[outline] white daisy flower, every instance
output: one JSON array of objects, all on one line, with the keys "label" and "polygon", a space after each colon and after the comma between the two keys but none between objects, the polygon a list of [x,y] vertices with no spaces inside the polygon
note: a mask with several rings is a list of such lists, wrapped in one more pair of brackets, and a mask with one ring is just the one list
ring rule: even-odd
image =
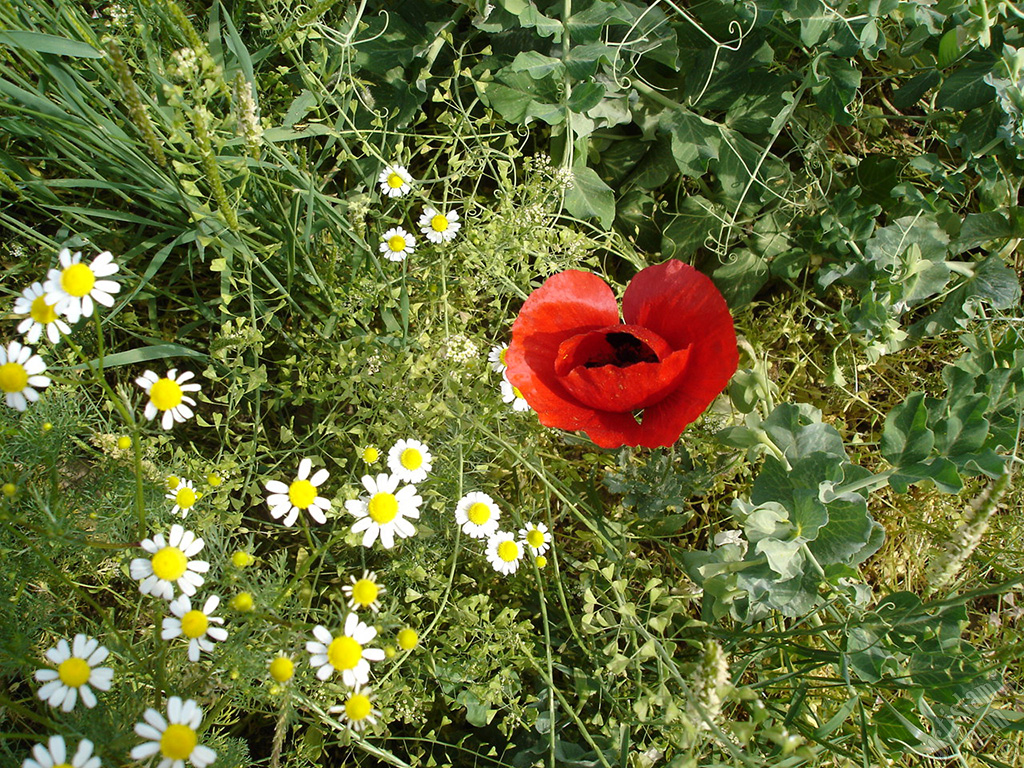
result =
[{"label": "white daisy flower", "polygon": [[196,401],[183,393],[188,392],[198,392],[201,386],[196,383],[188,384],[184,383],[195,376],[191,371],[185,371],[179,376],[176,369],[170,369],[165,377],[160,377],[152,371],[147,370],[135,381],[151,398],[144,409],[144,417],[151,421],[159,412],[163,412],[161,426],[166,430],[170,429],[175,422],[182,422],[194,415],[191,407],[196,405]]},{"label": "white daisy flower", "polygon": [[407,194],[411,191],[413,181],[412,177],[404,166],[396,165],[388,165],[382,171],[378,179],[381,193],[391,198],[401,197]]},{"label": "white daisy flower", "polygon": [[193,482],[186,479],[180,479],[171,492],[164,497],[175,502],[171,512],[173,514],[179,514],[182,518],[186,517],[189,512],[196,503],[198,498]]},{"label": "white daisy flower", "polygon": [[174,582],[185,595],[192,596],[205,580],[200,574],[209,571],[210,562],[190,559],[204,547],[204,540],[177,524],[173,524],[167,540],[161,533],[142,541],[140,546],[152,555],[151,559],[141,558],[133,559],[130,564],[130,574],[133,579],[140,581],[140,593],[151,594],[169,601],[174,598]]},{"label": "white daisy flower", "polygon": [[38,697],[54,707],[60,707],[65,713],[73,710],[79,694],[85,707],[92,708],[98,703],[90,686],[102,691],[109,690],[113,677],[113,670],[108,667],[97,667],[109,656],[109,651],[95,639],[82,634],[76,634],[70,646],[65,639],[59,640],[58,645],[46,651],[47,658],[56,665],[56,669],[40,669],[35,672],[35,679],[44,683],[37,692]]},{"label": "white daisy flower", "polygon": [[4,392],[6,405],[19,411],[25,411],[29,402],[37,402],[40,394],[35,390],[50,385],[50,377],[42,375],[46,370],[46,365],[40,356],[34,354],[32,349],[15,341],[10,341],[6,348],[0,347],[0,391]]},{"label": "white daisy flower", "polygon": [[419,226],[425,237],[430,241],[436,244],[450,241],[454,238],[461,227],[458,212],[454,210],[446,213],[442,212],[430,206],[424,208],[424,211],[419,220]]},{"label": "white daisy flower", "polygon": [[115,274],[119,269],[109,251],[102,252],[88,265],[82,262],[80,252],[73,254],[66,247],[58,254],[60,269],[50,269],[43,287],[46,301],[53,305],[56,313],[67,318],[69,323],[76,324],[81,317],[91,317],[94,307],[94,301],[107,307],[114,306],[113,295],[120,290],[119,284],[111,280],[99,279]]},{"label": "white daisy flower", "polygon": [[503,402],[511,404],[514,411],[520,412],[530,410],[530,406],[523,396],[520,390],[511,384],[508,380],[503,378],[500,383],[501,394]]},{"label": "white daisy flower", "polygon": [[375,478],[368,475],[362,478],[362,484],[369,495],[355,500],[346,501],[346,509],[357,519],[352,528],[353,533],[365,532],[362,542],[363,547],[371,547],[378,537],[385,549],[392,549],[395,537],[406,538],[415,534],[415,527],[405,518],[418,518],[422,498],[416,494],[415,486],[407,485],[395,492],[399,482],[398,478],[381,473]]},{"label": "white daisy flower", "polygon": [[509,532],[498,531],[488,541],[486,552],[486,557],[496,571],[504,575],[509,575],[515,573],[524,555],[524,546],[516,540],[515,535]]},{"label": "white daisy flower", "polygon": [[508,349],[508,345],[496,345],[491,348],[488,356],[488,360],[491,364],[492,370],[498,373],[504,373],[507,367],[506,362],[506,356]]},{"label": "white daisy flower", "polygon": [[165,641],[184,635],[189,638],[188,657],[191,662],[198,662],[201,651],[211,651],[214,646],[213,641],[224,641],[229,634],[223,627],[209,625],[225,623],[223,618],[209,615],[218,607],[220,600],[218,596],[210,596],[203,606],[202,610],[192,608],[191,601],[187,595],[182,595],[169,603],[170,610],[174,615],[163,619],[161,636]]},{"label": "white daisy flower", "polygon": [[379,251],[389,260],[395,262],[403,261],[408,256],[412,254],[415,249],[415,238],[401,227],[395,227],[385,232],[381,237]]},{"label": "white daisy flower", "polygon": [[294,524],[301,510],[306,510],[316,523],[321,524],[326,523],[326,512],[331,506],[331,500],[317,495],[317,488],[324,483],[329,476],[328,470],[321,468],[311,477],[312,460],[304,457],[300,462],[296,479],[288,485],[276,480],[267,481],[265,488],[271,493],[267,499],[271,515],[276,519],[284,518],[282,523],[289,528]]},{"label": "white daisy flower", "polygon": [[544,555],[551,546],[551,538],[549,534],[547,526],[543,523],[529,523],[523,528],[519,532],[521,542],[526,545],[532,555],[539,556]]},{"label": "white daisy flower", "polygon": [[50,342],[56,345],[60,340],[60,333],[71,334],[70,326],[59,317],[52,304],[47,303],[45,299],[46,295],[41,282],[36,282],[23,290],[21,295],[14,302],[13,313],[29,315],[18,325],[17,332],[25,334],[25,340],[30,344],[37,343],[44,329]]},{"label": "white daisy flower", "polygon": [[137,723],[134,729],[137,735],[148,740],[132,749],[130,755],[133,760],[141,761],[159,753],[162,758],[156,768],[185,768],[186,760],[197,768],[205,768],[216,760],[216,752],[208,747],[199,744],[198,730],[202,721],[202,710],[193,699],[182,700],[179,696],[171,696],[167,703],[167,718],[153,708],[148,708],[143,715],[144,722]]},{"label": "white daisy flower", "polygon": [[388,456],[388,466],[394,477],[403,482],[412,483],[418,483],[425,479],[432,468],[432,456],[427,446],[419,441],[402,439],[398,441],[390,450]]},{"label": "white daisy flower", "polygon": [[341,714],[342,718],[353,731],[360,732],[370,725],[375,725],[381,714],[373,705],[373,699],[375,698],[368,688],[362,687],[356,687],[349,695],[344,704],[334,706],[328,709],[329,714]]},{"label": "white daisy flower", "polygon": [[380,608],[379,595],[384,594],[387,590],[377,583],[375,572],[364,570],[361,578],[357,579],[354,575],[350,577],[352,584],[341,587],[349,600],[348,604],[350,609],[355,610],[369,608],[376,613]]},{"label": "white daisy flower", "polygon": [[464,533],[473,538],[486,539],[497,532],[500,516],[500,510],[489,495],[479,492],[469,492],[457,504],[455,512],[456,521]]},{"label": "white daisy flower", "polygon": [[366,684],[369,678],[370,661],[382,661],[385,657],[385,652],[381,649],[363,647],[376,638],[376,629],[360,621],[355,613],[350,613],[346,620],[343,633],[337,637],[333,637],[325,627],[318,625],[312,630],[316,641],[306,642],[306,649],[311,654],[310,665],[317,669],[316,676],[322,681],[326,680],[336,671],[341,671],[344,685],[353,688]]},{"label": "white daisy flower", "polygon": [[54,735],[49,738],[47,747],[40,743],[35,745],[32,750],[33,758],[26,758],[22,764],[22,768],[99,768],[101,764],[100,757],[92,755],[94,744],[86,738],[81,740],[71,762],[67,762],[67,749],[64,738],[59,735]]}]

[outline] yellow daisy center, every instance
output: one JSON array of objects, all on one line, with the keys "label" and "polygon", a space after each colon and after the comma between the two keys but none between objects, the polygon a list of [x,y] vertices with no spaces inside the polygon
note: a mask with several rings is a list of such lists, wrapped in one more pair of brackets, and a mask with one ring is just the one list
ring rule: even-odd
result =
[{"label": "yellow daisy center", "polygon": [[292,505],[300,509],[307,509],[315,500],[317,495],[316,488],[307,480],[301,479],[295,481],[290,484],[288,492],[289,500]]},{"label": "yellow daisy center", "polygon": [[33,299],[30,309],[30,317],[37,323],[45,325],[52,323],[57,320],[58,317],[53,305],[46,303],[44,295],[42,295]]},{"label": "yellow daisy center", "polygon": [[363,461],[369,464],[375,463],[379,458],[379,451],[375,446],[370,446],[365,448],[362,454]]},{"label": "yellow daisy center", "polygon": [[400,454],[400,463],[405,469],[412,470],[419,469],[423,463],[423,456],[421,452],[414,448],[407,448]]},{"label": "yellow daisy center", "polygon": [[166,377],[160,379],[152,385],[149,393],[151,401],[158,410],[165,411],[173,409],[182,403],[183,395],[183,391],[178,383]]},{"label": "yellow daisy center", "polygon": [[294,673],[294,664],[291,659],[282,656],[274,659],[271,663],[269,669],[270,673],[274,680],[281,683],[286,682],[292,678]]},{"label": "yellow daisy center", "polygon": [[328,659],[333,668],[340,670],[346,670],[355,668],[362,657],[362,646],[349,636],[341,636],[333,640],[328,648]]},{"label": "yellow daisy center", "polygon": [[535,561],[538,568],[544,568],[547,563],[547,558],[544,556],[538,556]]},{"label": "yellow daisy center", "polygon": [[231,599],[230,604],[233,609],[240,612],[249,612],[253,610],[254,606],[254,600],[252,595],[247,592],[240,592]]},{"label": "yellow daisy center", "polygon": [[515,541],[507,540],[500,543],[497,550],[498,557],[505,562],[512,562],[517,560],[520,555],[519,546]]},{"label": "yellow daisy center", "polygon": [[369,716],[372,709],[372,705],[370,700],[366,695],[357,693],[350,696],[345,705],[345,710],[346,716],[349,720],[354,722],[363,720]]},{"label": "yellow daisy center", "polygon": [[244,551],[236,551],[232,556],[232,564],[238,568],[243,568],[252,564],[256,560],[251,554]]},{"label": "yellow daisy center", "polygon": [[385,524],[393,520],[396,516],[398,512],[398,503],[394,494],[382,492],[374,495],[370,500],[368,504],[368,513],[372,520],[379,524]]},{"label": "yellow daisy center", "polygon": [[176,492],[175,501],[178,506],[183,509],[191,508],[197,502],[197,496],[193,489],[187,487],[183,487]]},{"label": "yellow daisy center", "polygon": [[535,528],[528,531],[526,538],[527,542],[531,547],[536,548],[542,546],[545,542],[545,534],[538,529]]},{"label": "yellow daisy center", "polygon": [[28,383],[28,373],[22,364],[11,362],[0,365],[0,389],[7,393],[20,392],[26,388]]},{"label": "yellow daisy center", "polygon": [[122,450],[126,450],[132,447],[132,441],[130,437],[126,436],[120,436],[117,441],[117,447]]},{"label": "yellow daisy center", "polygon": [[480,502],[474,502],[469,508],[467,512],[467,517],[469,521],[476,525],[481,525],[487,522],[491,517],[491,510],[488,504]]},{"label": "yellow daisy center", "polygon": [[76,657],[71,657],[60,664],[57,669],[60,681],[69,687],[77,688],[89,681],[91,673],[88,663],[83,659]]},{"label": "yellow daisy center", "polygon": [[89,267],[82,263],[76,263],[64,269],[61,275],[61,287],[68,294],[75,297],[83,297],[89,294],[95,285],[95,275]]},{"label": "yellow daisy center", "polygon": [[506,361],[506,357],[508,349],[508,346],[501,349],[499,356],[499,360],[502,365],[507,365]]},{"label": "yellow daisy center", "polygon": [[449,221],[443,214],[437,214],[431,218],[430,225],[433,230],[437,232],[445,232],[449,227]]},{"label": "yellow daisy center", "polygon": [[54,766],[54,768],[72,768],[74,767],[70,765],[72,764],[65,763],[61,763]]},{"label": "yellow daisy center", "polygon": [[154,574],[161,580],[174,581],[180,578],[186,572],[188,560],[182,551],[176,547],[165,547],[154,554],[151,563]]},{"label": "yellow daisy center", "polygon": [[172,723],[166,729],[160,738],[160,747],[163,757],[172,760],[186,760],[191,756],[198,742],[197,736],[194,730],[184,724]]},{"label": "yellow daisy center", "polygon": [[363,607],[367,607],[373,604],[376,600],[379,593],[379,588],[371,579],[359,579],[353,586],[352,593],[352,598],[355,603]]},{"label": "yellow daisy center", "polygon": [[395,189],[401,188],[405,184],[405,180],[397,172],[391,172],[387,178],[387,183],[390,188]]},{"label": "yellow daisy center", "polygon": [[206,479],[208,484],[212,487],[217,487],[221,485],[223,481],[222,477],[216,473],[209,473]]},{"label": "yellow daisy center", "polygon": [[516,399],[523,399],[523,396],[521,392],[517,387],[513,386],[512,389],[513,394]]},{"label": "yellow daisy center", "polygon": [[189,638],[195,638],[202,637],[206,632],[209,625],[209,621],[206,615],[201,610],[190,610],[181,618],[182,633]]},{"label": "yellow daisy center", "polygon": [[388,247],[393,252],[400,252],[405,250],[406,246],[406,239],[400,235],[393,235],[388,240]]},{"label": "yellow daisy center", "polygon": [[418,644],[419,637],[417,632],[410,628],[405,628],[400,630],[397,636],[398,645],[405,650],[410,650]]}]

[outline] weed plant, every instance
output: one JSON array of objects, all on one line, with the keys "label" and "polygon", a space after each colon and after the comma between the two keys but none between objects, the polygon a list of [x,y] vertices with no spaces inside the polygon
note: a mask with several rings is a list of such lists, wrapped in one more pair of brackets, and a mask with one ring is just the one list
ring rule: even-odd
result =
[{"label": "weed plant", "polygon": [[[0,425],[0,761],[13,766],[317,766],[697,767],[1010,766],[1022,763],[1020,443],[1024,382],[1020,297],[1024,15],[1012,2],[559,0],[80,1],[0,0],[0,257],[6,306]],[[674,257],[709,273],[733,310],[742,361],[727,390],[671,448],[600,450],[581,434],[546,429],[502,374],[502,354],[521,304],[549,276],[572,269],[598,273],[619,290],[642,268]],[[34,284],[85,316],[60,328],[22,292]],[[503,557],[486,516],[496,514],[516,556]]]}]

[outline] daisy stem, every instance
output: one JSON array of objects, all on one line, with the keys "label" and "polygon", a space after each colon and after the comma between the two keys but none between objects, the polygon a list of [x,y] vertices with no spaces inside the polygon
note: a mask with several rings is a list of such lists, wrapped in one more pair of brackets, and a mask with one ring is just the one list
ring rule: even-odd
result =
[{"label": "daisy stem", "polygon": [[550,759],[551,768],[555,768],[556,762],[556,730],[554,726],[555,722],[555,698],[553,688],[553,669],[552,646],[549,621],[546,604],[546,596],[541,572],[534,557],[533,562],[534,572],[538,590],[540,607],[544,633],[547,674],[550,683],[548,687],[548,705],[550,725],[549,729]]},{"label": "daisy stem", "polygon": [[96,331],[98,353],[96,358],[98,366],[98,372],[102,372],[104,367],[103,363],[105,354],[101,322],[98,311],[94,311],[92,315]]}]

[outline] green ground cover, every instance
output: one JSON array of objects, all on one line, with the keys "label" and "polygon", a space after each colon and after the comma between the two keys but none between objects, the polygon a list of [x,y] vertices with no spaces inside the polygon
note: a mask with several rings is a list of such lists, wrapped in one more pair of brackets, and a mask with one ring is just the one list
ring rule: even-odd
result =
[{"label": "green ground cover", "polygon": [[[1019,766],[1024,758],[1021,648],[1024,554],[1019,454],[1024,397],[1019,241],[1024,234],[1024,10],[1005,0],[748,0],[321,0],[304,4],[275,0],[0,0],[0,262],[4,268],[0,431],[0,761],[9,766],[469,766],[688,767]],[[722,394],[670,445],[601,448],[584,432],[543,427],[536,390],[504,381],[500,356],[525,301],[568,269],[597,274],[620,298],[638,273],[673,258],[710,277],[734,318],[739,364]],[[653,423],[662,394],[641,408]]]}]

